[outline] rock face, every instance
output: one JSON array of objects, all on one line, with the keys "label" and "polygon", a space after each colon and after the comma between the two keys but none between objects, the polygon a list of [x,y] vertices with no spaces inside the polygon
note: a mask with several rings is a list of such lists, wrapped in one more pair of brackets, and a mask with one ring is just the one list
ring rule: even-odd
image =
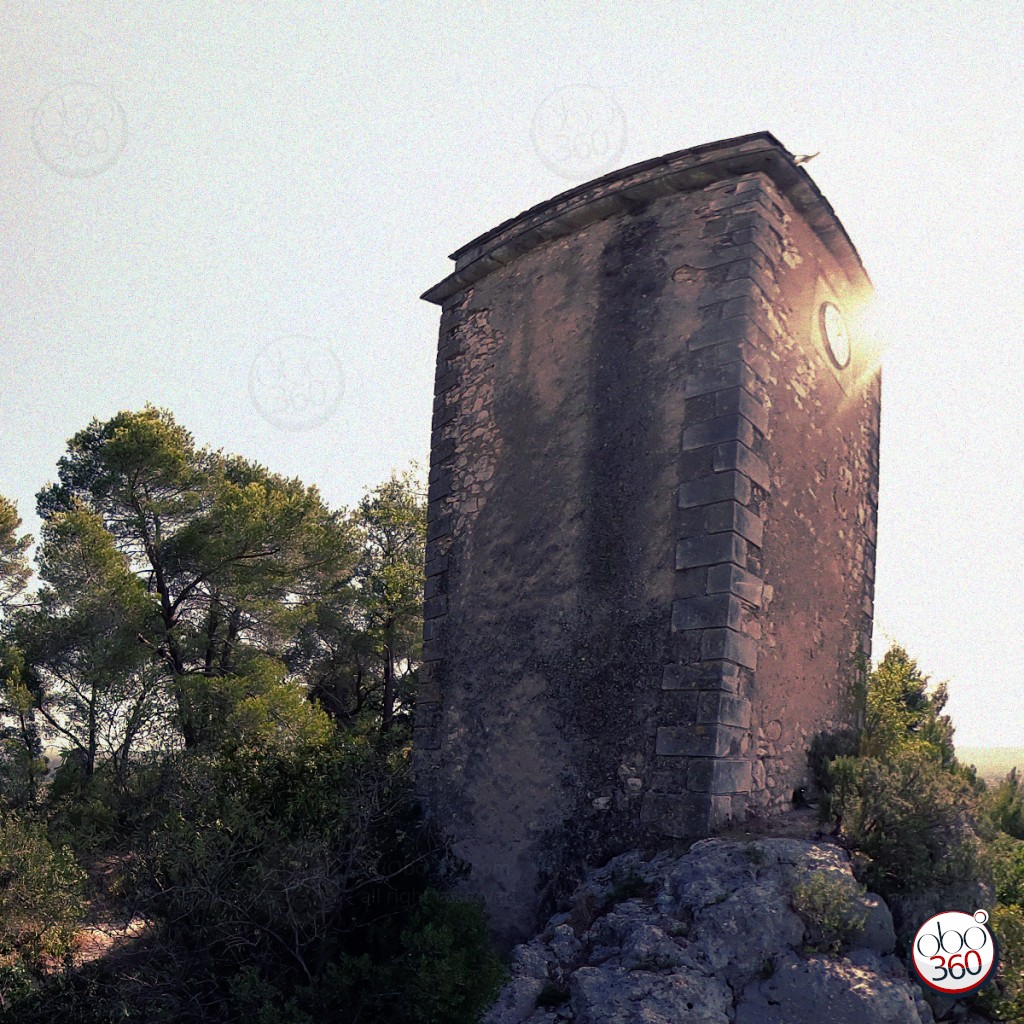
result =
[{"label": "rock face", "polygon": [[[830,843],[774,838],[750,843],[704,840],[682,856],[663,852],[646,861],[640,853],[627,853],[590,873],[574,897],[572,908],[551,918],[543,934],[513,950],[510,980],[483,1024],[550,1024],[569,1020],[585,1024],[933,1024],[933,1015],[920,990],[896,955],[892,917],[880,898],[858,891],[845,852]],[[802,914],[794,910],[794,893],[810,889],[835,895],[825,910],[853,922],[839,939],[799,897]]]}]

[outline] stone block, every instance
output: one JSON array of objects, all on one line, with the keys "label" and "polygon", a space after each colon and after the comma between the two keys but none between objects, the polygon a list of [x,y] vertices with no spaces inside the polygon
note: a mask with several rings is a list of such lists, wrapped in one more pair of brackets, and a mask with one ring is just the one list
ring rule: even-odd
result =
[{"label": "stone block", "polygon": [[708,594],[725,592],[732,593],[755,607],[761,607],[764,586],[763,581],[751,573],[733,564],[710,566],[707,572],[707,590]]},{"label": "stone block", "polygon": [[451,471],[446,468],[439,472],[433,482],[430,483],[428,489],[428,501],[433,501],[450,493],[451,487]]},{"label": "stone block", "polygon": [[417,686],[417,694],[418,700],[424,703],[434,703],[441,701],[441,690],[440,679],[436,674],[431,678],[424,678],[424,670],[436,666],[436,662],[422,664],[420,671],[420,676]]},{"label": "stone block", "polygon": [[432,435],[431,446],[431,459],[436,464],[440,464],[446,462],[456,452],[456,442],[454,438],[444,436],[443,432],[437,432]]},{"label": "stone block", "polygon": [[706,793],[666,793],[650,792],[645,795],[641,811],[641,823],[647,830],[673,838],[690,838],[708,835],[729,820],[731,810],[731,800],[727,797]]},{"label": "stone block", "polygon": [[755,375],[743,361],[736,361],[695,373],[687,378],[684,387],[684,398],[688,399],[698,395],[721,391],[737,387],[750,388],[756,380]]},{"label": "stone block", "polygon": [[435,576],[447,570],[449,566],[449,556],[445,554],[428,559],[425,565],[425,576],[428,578]]},{"label": "stone block", "polygon": [[701,629],[718,626],[739,629],[742,621],[742,606],[739,599],[729,594],[716,595],[683,599],[673,602],[672,629],[679,630]]},{"label": "stone block", "polygon": [[749,730],[751,723],[751,702],[741,697],[723,693],[702,693],[699,698],[698,713],[698,721],[702,723],[716,723]]},{"label": "stone block", "polygon": [[450,534],[452,522],[450,513],[442,515],[436,516],[428,523],[426,535],[426,540],[429,542],[446,535]]},{"label": "stone block", "polygon": [[751,495],[750,479],[737,471],[727,471],[706,476],[681,484],[678,490],[678,504],[680,508],[687,508],[710,504],[732,499],[745,505],[749,503]]},{"label": "stone block", "polygon": [[413,734],[413,744],[416,749],[423,751],[430,751],[439,750],[441,746],[441,734],[439,729],[414,725]]},{"label": "stone block", "polygon": [[737,502],[732,501],[708,506],[706,514],[706,524],[708,532],[715,533],[729,531],[735,532],[757,547],[762,547],[764,531],[764,523],[758,516]]},{"label": "stone block", "polygon": [[706,291],[698,300],[696,304],[699,309],[715,305],[731,299],[751,295],[752,282],[746,278],[729,279],[724,283]]},{"label": "stone block", "polygon": [[705,792],[719,794],[746,793],[751,791],[751,764],[748,759],[694,759],[689,763],[687,773],[687,784],[689,789],[696,792]]},{"label": "stone block", "polygon": [[748,339],[752,331],[756,330],[754,323],[746,317],[738,317],[725,320],[713,320],[705,323],[692,334],[687,341],[687,346],[692,352],[718,345],[729,344],[735,344]]},{"label": "stone block", "polygon": [[735,441],[724,443],[716,447],[714,455],[714,468],[716,472],[735,470],[749,477],[753,483],[766,490],[770,490],[770,476],[766,464],[747,446]]},{"label": "stone block", "polygon": [[739,441],[748,447],[754,443],[754,432],[751,423],[742,416],[736,414],[717,418],[707,422],[691,425],[684,430],[682,447],[685,451],[729,441]]},{"label": "stone block", "polygon": [[432,429],[436,431],[450,422],[458,415],[458,407],[454,402],[450,403],[444,401],[442,395],[435,403],[432,420]]},{"label": "stone block", "polygon": [[737,533],[729,532],[684,539],[677,543],[675,564],[677,569],[681,569],[718,563],[729,562],[742,566],[746,566],[746,543]]},{"label": "stone block", "polygon": [[731,629],[709,629],[702,635],[702,656],[708,660],[719,659],[734,662],[747,668],[756,669],[757,659],[757,644],[753,639]]},{"label": "stone block", "polygon": [[447,392],[453,386],[458,383],[459,375],[458,371],[453,370],[449,370],[444,372],[440,372],[435,376],[434,393],[439,396]]},{"label": "stone block", "polygon": [[711,664],[704,662],[693,664],[671,664],[664,667],[662,676],[661,689],[672,691],[684,690],[693,691],[724,691],[735,692],[739,686],[739,678],[734,671],[723,671],[723,669],[735,670],[736,666],[727,663]]},{"label": "stone block", "polygon": [[716,411],[718,415],[738,414],[744,417],[762,434],[767,434],[768,418],[768,412],[762,403],[745,389],[738,388],[716,393]]},{"label": "stone block", "polygon": [[656,755],[670,757],[686,756],[721,757],[729,755],[733,749],[732,737],[729,731],[711,723],[697,723],[692,725],[680,726],[659,726],[656,735]]}]

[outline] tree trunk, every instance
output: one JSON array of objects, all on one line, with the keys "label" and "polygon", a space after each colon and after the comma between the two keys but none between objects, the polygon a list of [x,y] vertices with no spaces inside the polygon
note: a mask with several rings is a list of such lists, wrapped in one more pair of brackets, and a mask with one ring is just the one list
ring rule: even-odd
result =
[{"label": "tree trunk", "polygon": [[389,624],[385,634],[384,657],[384,685],[382,701],[381,732],[383,733],[389,730],[393,720],[396,696],[395,689],[395,674],[392,631],[393,627]]}]

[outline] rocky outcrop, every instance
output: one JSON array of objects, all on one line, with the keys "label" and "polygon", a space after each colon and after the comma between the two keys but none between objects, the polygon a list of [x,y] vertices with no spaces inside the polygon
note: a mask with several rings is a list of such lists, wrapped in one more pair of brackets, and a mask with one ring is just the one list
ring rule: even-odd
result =
[{"label": "rocky outcrop", "polygon": [[[934,1017],[918,986],[896,955],[892,916],[882,900],[856,887],[845,851],[830,843],[768,837],[755,842],[701,841],[682,856],[665,852],[646,860],[640,853],[627,853],[588,875],[568,910],[553,917],[541,935],[513,950],[510,979],[484,1024],[551,1024],[569,1020],[584,1024],[932,1024]],[[833,897],[809,912],[807,891]]]}]

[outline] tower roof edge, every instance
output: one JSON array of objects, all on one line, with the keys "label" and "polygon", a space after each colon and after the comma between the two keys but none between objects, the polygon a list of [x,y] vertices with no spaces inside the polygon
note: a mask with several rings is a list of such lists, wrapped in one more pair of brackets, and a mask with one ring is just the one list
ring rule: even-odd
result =
[{"label": "tower roof edge", "polygon": [[733,177],[759,172],[767,174],[798,211],[852,280],[870,287],[870,280],[855,247],[832,207],[806,170],[795,162],[794,156],[769,132],[763,131],[692,147],[629,165],[577,186],[532,207],[476,237],[450,255],[456,264],[454,272],[424,293],[422,298],[437,304],[551,238],[567,235],[586,225],[630,209],[643,201],[675,192],[693,191]]}]

